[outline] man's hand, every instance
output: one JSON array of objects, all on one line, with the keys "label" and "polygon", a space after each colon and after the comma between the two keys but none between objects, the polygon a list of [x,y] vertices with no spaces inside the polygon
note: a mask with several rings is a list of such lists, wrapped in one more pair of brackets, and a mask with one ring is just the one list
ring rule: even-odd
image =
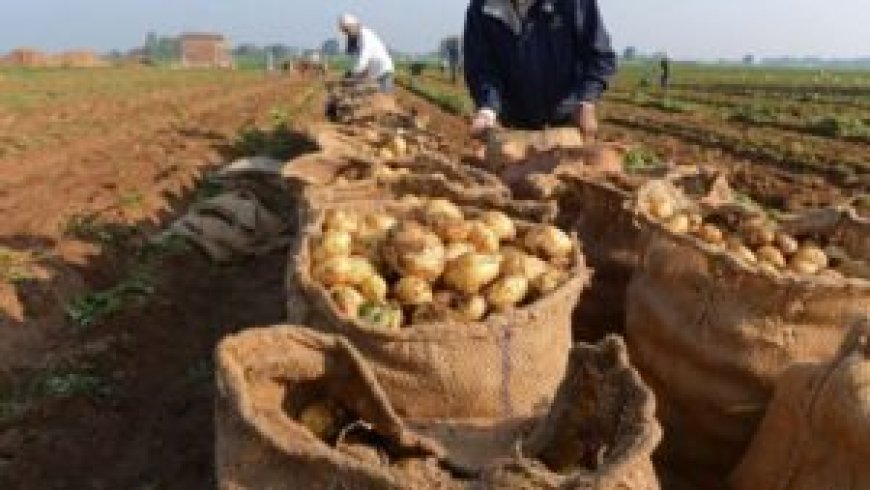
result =
[{"label": "man's hand", "polygon": [[478,137],[481,136],[489,130],[495,128],[497,124],[497,115],[492,109],[484,108],[478,111],[472,120],[471,131],[472,136]]},{"label": "man's hand", "polygon": [[577,109],[574,116],[575,123],[587,139],[594,139],[598,130],[598,123],[595,104],[584,102]]}]

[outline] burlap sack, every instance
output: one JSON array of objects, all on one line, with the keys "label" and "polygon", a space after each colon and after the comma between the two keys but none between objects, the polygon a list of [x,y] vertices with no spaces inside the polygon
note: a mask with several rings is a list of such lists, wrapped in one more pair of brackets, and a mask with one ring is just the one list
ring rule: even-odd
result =
[{"label": "burlap sack", "polygon": [[426,461],[426,455],[437,460],[440,451],[437,445],[408,431],[392,409],[386,397],[360,355],[344,338],[320,335],[297,327],[254,329],[222,341],[216,352],[217,391],[215,416],[216,432],[215,456],[218,487],[225,489],[431,488],[449,480],[437,466],[424,465],[406,470],[380,462],[378,453],[354,451],[354,447],[340,442],[334,448],[317,437],[291,416],[312,402],[330,400],[351,411],[387,441],[393,457],[414,456]]},{"label": "burlap sack", "polygon": [[[666,430],[661,455],[663,462],[694,472],[704,486],[723,479],[739,460],[759,422],[780,374],[794,362],[830,361],[846,334],[844,327],[853,317],[870,312],[870,281],[852,278],[839,280],[820,276],[768,275],[736,259],[722,248],[709,246],[690,236],[672,234],[652,222],[645,233],[646,247],[628,293],[627,334],[633,360],[658,397],[660,418]],[[784,222],[784,229],[838,237],[854,258],[870,258],[870,223],[838,211],[826,210]]]},{"label": "burlap sack", "polygon": [[[659,485],[652,461],[652,454],[661,439],[661,429],[655,417],[655,398],[629,361],[626,347],[620,336],[609,336],[597,346],[578,344],[572,349],[567,375],[560,387],[551,411],[523,443],[522,452],[518,459],[491,466],[484,478],[486,488],[560,488],[624,490],[658,489]],[[550,470],[555,467],[587,468],[559,474]]]},{"label": "burlap sack", "polygon": [[[528,414],[549,403],[564,372],[571,335],[571,314],[591,275],[578,245],[571,279],[551,295],[526,307],[502,314],[492,314],[485,322],[424,324],[396,331],[376,330],[366,324],[346,318],[337,311],[327,291],[310,277],[309,238],[319,234],[321,222],[319,214],[303,232],[301,240],[293,248],[288,275],[288,291],[292,293],[288,306],[288,318],[322,330],[346,336],[370,362],[400,414],[415,417],[505,417]],[[341,203],[335,207],[360,211],[387,210],[400,215],[405,210],[396,203],[354,203]]]},{"label": "burlap sack", "polygon": [[870,364],[870,321],[852,331],[836,361],[828,363],[799,364],[789,369],[777,383],[774,397],[759,430],[743,460],[731,479],[732,486],[737,490],[857,490],[870,488]]},{"label": "burlap sack", "polygon": [[[537,418],[518,418],[507,420],[404,420],[398,416],[361,354],[347,340],[295,327],[253,329],[224,340],[217,350],[216,469],[220,489],[417,488],[497,489],[506,488],[577,488],[602,490],[659,488],[649,459],[660,437],[652,395],[628,362],[625,344],[615,336],[598,346],[576,346],[571,350],[569,370],[550,414]],[[292,416],[309,403],[329,399],[352,414],[344,419],[348,424],[335,440],[321,441]]]}]

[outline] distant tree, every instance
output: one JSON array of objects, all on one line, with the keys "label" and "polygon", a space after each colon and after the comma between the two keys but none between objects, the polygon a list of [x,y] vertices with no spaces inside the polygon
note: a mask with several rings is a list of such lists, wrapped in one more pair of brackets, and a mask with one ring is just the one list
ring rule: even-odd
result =
[{"label": "distant tree", "polygon": [[742,63],[746,65],[754,65],[755,63],[755,56],[751,54],[748,54],[743,57]]},{"label": "distant tree", "polygon": [[338,39],[332,38],[324,42],[321,48],[322,53],[326,56],[336,56],[341,54],[341,45]]},{"label": "distant tree", "polygon": [[633,46],[628,46],[630,47],[626,47],[623,54],[623,58],[626,60],[633,60],[637,58],[638,56],[638,50],[637,48]]},{"label": "distant tree", "polygon": [[243,57],[247,57],[264,56],[264,49],[255,44],[249,43],[244,43],[235,47],[232,52],[235,56]]}]

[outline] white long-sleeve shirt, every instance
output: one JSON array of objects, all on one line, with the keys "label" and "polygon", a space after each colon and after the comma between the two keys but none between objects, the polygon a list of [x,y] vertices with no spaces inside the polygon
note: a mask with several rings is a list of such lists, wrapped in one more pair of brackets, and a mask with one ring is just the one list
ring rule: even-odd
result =
[{"label": "white long-sleeve shirt", "polygon": [[369,28],[362,27],[360,31],[360,42],[359,53],[356,58],[356,62],[353,71],[354,75],[366,75],[376,80],[386,74],[394,72],[394,65],[391,57],[386,47],[379,37]]}]

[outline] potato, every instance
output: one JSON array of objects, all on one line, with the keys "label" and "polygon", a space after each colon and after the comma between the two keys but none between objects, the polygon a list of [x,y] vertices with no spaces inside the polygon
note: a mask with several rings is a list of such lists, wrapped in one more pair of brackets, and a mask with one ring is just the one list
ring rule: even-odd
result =
[{"label": "potato", "polygon": [[388,147],[383,147],[378,150],[377,155],[378,158],[384,160],[396,160],[397,154],[393,150]]},{"label": "potato", "polygon": [[398,220],[394,217],[386,214],[378,213],[374,213],[363,216],[358,232],[359,235],[386,235],[392,228],[398,224]]},{"label": "potato", "polygon": [[388,147],[395,155],[400,157],[406,155],[409,149],[407,141],[400,135],[396,135],[391,138]]},{"label": "potato", "polygon": [[422,215],[424,222],[431,223],[443,218],[458,220],[464,220],[464,215],[461,209],[451,202],[445,199],[432,199],[425,204],[422,210]]},{"label": "potato", "polygon": [[505,242],[514,240],[518,234],[513,220],[504,213],[496,211],[487,211],[481,216],[480,220],[488,226],[496,235],[500,241]]},{"label": "potato", "polygon": [[648,209],[651,216],[655,219],[662,221],[666,220],[673,216],[676,211],[674,203],[668,199],[664,200],[653,200],[649,202]]},{"label": "potato", "polygon": [[566,233],[551,225],[538,225],[531,228],[525,235],[523,239],[523,243],[527,250],[534,254],[548,259],[569,256],[574,251],[574,244],[570,236]]},{"label": "potato", "polygon": [[366,301],[365,297],[353,287],[347,286],[336,286],[330,290],[330,296],[335,304],[339,312],[346,316],[353,318],[357,317],[361,307]]},{"label": "potato", "polygon": [[360,284],[369,276],[375,273],[374,267],[366,258],[355,257],[335,257],[315,266],[313,273],[315,279],[326,286],[350,285],[355,286]]},{"label": "potato", "polygon": [[721,229],[714,225],[710,224],[704,224],[698,232],[698,236],[704,241],[710,244],[717,245],[721,245],[725,239],[724,234]]},{"label": "potato", "polygon": [[758,259],[754,252],[743,244],[739,239],[732,239],[727,242],[726,246],[727,250],[733,254],[739,259],[744,262],[751,264],[757,263]]},{"label": "potato", "polygon": [[689,225],[689,233],[698,233],[704,224],[704,220],[703,216],[699,213],[695,212],[691,212],[687,214]]},{"label": "potato", "polygon": [[325,214],[323,222],[323,231],[343,231],[353,234],[358,230],[360,223],[359,216],[355,213],[348,211],[331,209],[327,211]]},{"label": "potato", "polygon": [[664,227],[673,234],[685,234],[689,232],[690,226],[689,217],[685,214],[680,213],[672,216],[664,221]]},{"label": "potato", "polygon": [[400,203],[405,206],[415,208],[424,206],[426,202],[424,199],[419,196],[410,194],[406,194],[400,198]]},{"label": "potato", "polygon": [[783,232],[777,232],[774,240],[776,245],[784,255],[789,256],[793,255],[797,252],[799,248],[799,244],[797,240],[791,236]]},{"label": "potato", "polygon": [[772,244],[775,240],[776,236],[775,230],[770,222],[763,218],[755,218],[750,219],[741,225],[740,232],[747,244],[754,247],[759,247]]},{"label": "potato", "polygon": [[817,264],[807,260],[795,257],[789,264],[789,269],[794,272],[801,275],[814,275],[818,273],[821,269]]},{"label": "potato", "polygon": [[323,262],[334,257],[348,257],[351,255],[353,242],[352,235],[346,231],[339,231],[332,230],[324,232],[320,239],[315,246],[312,255],[315,262]]},{"label": "potato", "polygon": [[527,254],[517,249],[511,249],[503,251],[501,255],[503,259],[501,273],[502,277],[513,275],[521,275],[531,281],[543,275],[547,270],[548,266],[546,262],[539,258]]},{"label": "potato", "polygon": [[828,267],[829,263],[828,257],[822,249],[812,244],[803,244],[794,255],[793,260],[800,262],[807,262],[816,265],[818,270],[820,270]]},{"label": "potato", "polygon": [[787,264],[785,258],[779,249],[770,245],[766,245],[758,249],[757,254],[758,259],[773,266],[777,269],[781,269],[785,268]]},{"label": "potato", "polygon": [[773,264],[765,260],[759,260],[758,266],[761,271],[767,275],[776,276],[780,275],[780,268]]},{"label": "potato", "polygon": [[472,229],[472,224],[462,219],[448,218],[436,218],[431,224],[432,231],[437,235],[446,243],[463,242],[467,241]]},{"label": "potato", "polygon": [[490,306],[497,310],[502,310],[514,307],[522,302],[528,294],[530,289],[529,280],[525,277],[521,275],[512,275],[501,278],[486,289],[486,299]]},{"label": "potato", "polygon": [[554,268],[552,268],[543,274],[530,282],[531,291],[540,297],[542,297],[556,290],[564,284],[568,279],[568,273],[564,271]]},{"label": "potato", "polygon": [[402,276],[416,276],[428,281],[434,281],[443,273],[445,262],[445,249],[440,239],[415,222],[403,221],[392,230],[383,247],[383,254],[386,261],[394,270]]},{"label": "potato", "polygon": [[391,305],[386,305],[371,303],[366,303],[361,307],[359,317],[360,319],[377,327],[389,330],[397,330],[402,327],[404,320],[401,308]]},{"label": "potato", "polygon": [[488,306],[485,299],[481,296],[477,295],[473,295],[461,299],[458,304],[456,310],[462,319],[470,321],[481,321],[486,315]]},{"label": "potato", "polygon": [[399,303],[404,306],[417,306],[433,302],[433,292],[429,283],[422,279],[411,276],[401,278],[394,288],[394,294]]},{"label": "potato", "polygon": [[455,243],[451,243],[446,247],[445,254],[445,259],[448,261],[453,260],[467,253],[476,251],[476,247],[469,243],[465,242],[459,242]]},{"label": "potato", "polygon": [[338,408],[332,403],[325,401],[318,401],[308,405],[301,410],[297,418],[300,424],[321,440],[328,441],[336,437],[341,430],[341,419]]},{"label": "potato", "polygon": [[365,299],[372,302],[385,302],[389,289],[386,280],[377,274],[371,274],[358,284],[358,289]]},{"label": "potato", "polygon": [[460,292],[471,295],[476,294],[484,287],[493,281],[499,276],[501,265],[501,257],[497,255],[474,253],[467,253],[447,263],[443,278],[444,284]]},{"label": "potato", "polygon": [[500,245],[499,236],[482,221],[474,221],[470,223],[470,230],[467,238],[469,243],[475,246],[476,250],[481,253],[487,254],[498,253]]}]

